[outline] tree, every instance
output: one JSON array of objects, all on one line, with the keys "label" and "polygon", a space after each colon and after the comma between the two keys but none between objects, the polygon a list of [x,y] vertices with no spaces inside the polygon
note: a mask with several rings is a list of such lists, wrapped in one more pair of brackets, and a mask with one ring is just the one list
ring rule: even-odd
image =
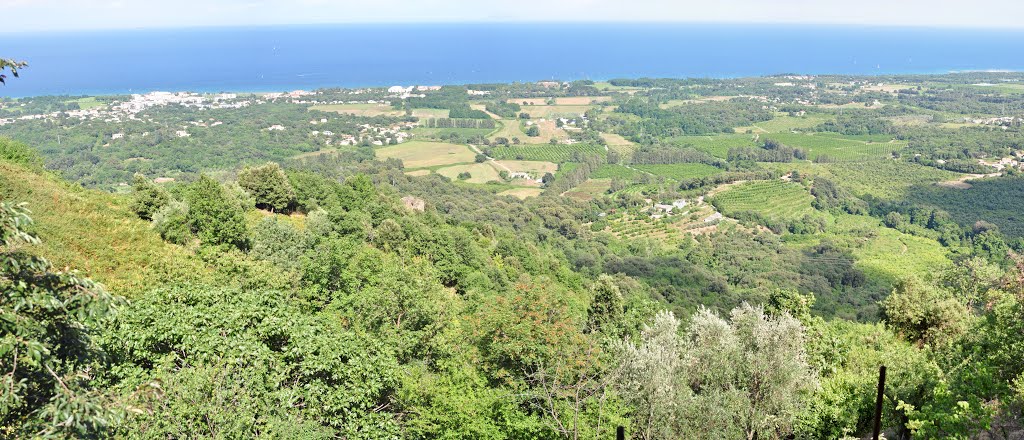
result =
[{"label": "tree", "polygon": [[247,167],[238,173],[238,184],[256,198],[256,206],[273,211],[285,211],[295,200],[295,193],[286,175],[278,164],[270,162],[265,165],[253,168]]},{"label": "tree", "polygon": [[10,59],[6,59],[0,58],[0,84],[6,85],[6,75],[2,73],[6,70],[10,70],[12,74],[15,78],[19,77],[19,70],[28,66],[27,62]]},{"label": "tree", "polygon": [[601,274],[592,288],[593,298],[591,305],[588,311],[589,321],[589,327],[593,330],[599,330],[603,328],[616,325],[622,317],[623,309],[623,298],[619,288],[612,277],[606,274]]},{"label": "tree", "polygon": [[551,173],[545,173],[542,177],[542,182],[545,186],[551,184],[555,179],[554,175]]},{"label": "tree", "polygon": [[170,201],[169,195],[154,183],[144,176],[136,173],[133,177],[133,191],[131,208],[139,217],[145,220],[152,220],[154,215]]},{"label": "tree", "polygon": [[487,160],[487,156],[483,154],[477,153],[474,159],[475,163],[482,163],[486,161]]},{"label": "tree", "polygon": [[187,217],[190,227],[205,244],[228,244],[245,248],[247,240],[247,230],[242,208],[230,198],[223,187],[216,181],[202,174],[199,180],[192,184],[188,189],[186,197],[189,207]]},{"label": "tree", "polygon": [[534,124],[529,127],[526,132],[526,135],[532,137],[536,137],[540,136],[540,131],[538,127]]},{"label": "tree", "polygon": [[460,172],[457,176],[458,181],[459,180],[467,180],[471,178],[472,176],[470,172],[466,171],[463,172]]},{"label": "tree", "polygon": [[0,303],[0,368],[3,373],[0,389],[0,436],[7,438],[54,437],[91,437],[116,420],[117,414],[113,409],[104,405],[98,394],[88,386],[103,367],[101,351],[93,341],[93,324],[113,313],[120,301],[97,284],[73,272],[55,271],[46,259],[24,253],[17,248],[22,244],[39,244],[39,239],[25,230],[32,221],[24,205],[11,205],[0,201],[0,291],[3,299]]},{"label": "tree", "polygon": [[635,416],[641,429],[641,438],[744,438],[749,439],[784,438],[791,434],[795,417],[804,397],[816,384],[816,377],[809,365],[804,345],[804,330],[800,322],[787,314],[774,317],[766,315],[762,309],[745,304],[733,309],[729,322],[703,308],[692,316],[689,328],[681,335],[676,332],[679,323],[671,313],[661,312],[656,317],[653,326],[643,329],[640,346],[628,342],[622,346],[622,373],[618,388],[637,409]]},{"label": "tree", "polygon": [[910,341],[939,346],[949,344],[966,330],[969,315],[966,306],[955,299],[949,292],[924,283],[912,278],[899,281],[893,291],[881,304],[886,322]]}]

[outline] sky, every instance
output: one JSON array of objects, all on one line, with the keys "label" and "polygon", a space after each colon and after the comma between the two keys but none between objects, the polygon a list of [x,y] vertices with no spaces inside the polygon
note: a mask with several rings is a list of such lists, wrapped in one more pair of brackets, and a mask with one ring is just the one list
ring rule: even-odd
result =
[{"label": "sky", "polygon": [[968,2],[961,0],[501,0],[173,0],[0,0],[0,32],[62,31],[105,29],[348,23],[514,22],[698,22],[867,25],[872,26],[908,26],[1024,29],[1024,0],[980,0]]}]

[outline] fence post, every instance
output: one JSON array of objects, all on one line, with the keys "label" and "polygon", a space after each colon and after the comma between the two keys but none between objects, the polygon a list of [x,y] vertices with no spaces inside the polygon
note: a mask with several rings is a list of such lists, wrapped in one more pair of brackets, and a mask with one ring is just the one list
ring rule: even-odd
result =
[{"label": "fence post", "polygon": [[879,440],[881,431],[881,420],[883,401],[884,391],[886,376],[886,368],[883,364],[879,369],[879,375],[874,420],[873,440]]}]

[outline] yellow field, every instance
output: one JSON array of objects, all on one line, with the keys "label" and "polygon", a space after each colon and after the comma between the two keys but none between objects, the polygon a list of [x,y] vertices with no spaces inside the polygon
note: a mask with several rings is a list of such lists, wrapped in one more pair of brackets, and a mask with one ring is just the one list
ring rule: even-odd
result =
[{"label": "yellow field", "polygon": [[524,198],[539,196],[543,191],[539,188],[521,188],[517,189],[512,189],[500,192],[496,195],[504,195],[516,197],[520,199],[526,199]]},{"label": "yellow field", "polygon": [[409,171],[404,173],[405,175],[412,176],[424,176],[428,175],[432,173],[429,169],[418,169],[420,170]]},{"label": "yellow field", "polygon": [[393,116],[403,116],[405,111],[397,110],[388,105],[376,104],[330,104],[328,105],[319,105],[310,107],[310,110],[317,110],[327,112],[332,112],[344,114],[353,114],[359,116],[378,116],[382,115]]},{"label": "yellow field", "polygon": [[501,181],[498,171],[494,167],[487,163],[474,163],[454,166],[438,169],[437,173],[449,178],[454,181],[461,172],[470,172],[471,177],[464,182],[483,184],[492,181]]},{"label": "yellow field", "polygon": [[611,186],[611,179],[588,179],[588,180],[574,188],[562,194],[564,196],[575,198],[581,200],[590,200],[605,193]]},{"label": "yellow field", "polygon": [[606,102],[611,100],[611,97],[607,96],[589,96],[587,97],[562,97],[556,98],[556,105],[591,105],[596,102],[597,103]]},{"label": "yellow field", "polygon": [[423,119],[428,118],[448,118],[449,116],[450,110],[446,109],[413,109],[412,112],[413,116]]},{"label": "yellow field", "polygon": [[543,118],[568,117],[577,117],[591,108],[589,105],[531,105],[527,106],[523,106],[521,111],[529,114],[532,119]]},{"label": "yellow field", "polygon": [[[552,162],[538,161],[527,161],[503,160],[497,162],[515,172],[525,172],[535,174],[538,179],[545,173],[550,173],[554,174],[558,169],[558,165]],[[498,169],[504,169],[499,166]]]},{"label": "yellow field", "polygon": [[386,147],[375,150],[377,156],[380,160],[391,158],[401,159],[406,167],[411,169],[461,163],[472,162],[476,154],[466,146],[439,142],[411,141],[399,145]]}]

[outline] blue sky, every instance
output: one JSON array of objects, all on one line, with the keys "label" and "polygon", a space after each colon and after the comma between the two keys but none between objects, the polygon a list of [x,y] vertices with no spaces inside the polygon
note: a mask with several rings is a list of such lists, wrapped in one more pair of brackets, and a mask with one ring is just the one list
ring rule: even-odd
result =
[{"label": "blue sky", "polygon": [[755,0],[413,0],[291,0],[285,1],[245,0],[0,0],[1,32],[96,29],[293,24],[408,22],[509,22],[648,21],[786,23],[1001,28],[1024,28],[1024,0],[1014,0]]}]

